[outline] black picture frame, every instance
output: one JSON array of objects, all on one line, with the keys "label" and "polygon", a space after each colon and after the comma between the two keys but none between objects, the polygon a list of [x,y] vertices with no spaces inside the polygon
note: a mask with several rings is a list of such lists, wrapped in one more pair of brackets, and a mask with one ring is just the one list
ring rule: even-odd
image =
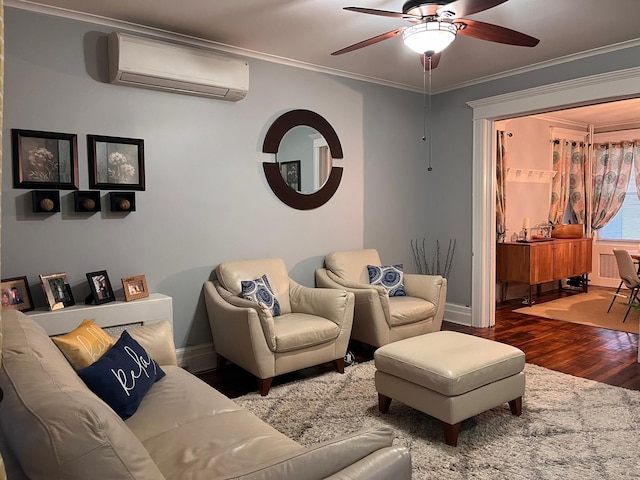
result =
[{"label": "black picture frame", "polygon": [[132,190],[145,191],[144,144],[144,140],[140,139],[94,135],[87,135],[87,146],[89,166],[89,184],[91,189],[114,190]]},{"label": "black picture frame", "polygon": [[90,295],[86,297],[85,302],[87,304],[95,303],[97,305],[115,301],[116,300],[108,275],[106,270],[98,271],[86,273],[86,277],[91,291]]},{"label": "black picture frame", "polygon": [[[0,282],[0,293],[2,297],[2,308],[14,309],[23,312],[34,310],[34,306],[30,289],[26,276],[18,276],[20,277],[15,277],[3,279]],[[8,302],[4,300],[8,298]]]},{"label": "black picture frame", "polygon": [[73,134],[28,130],[12,129],[12,150],[13,184],[14,188],[35,189],[77,190],[79,188],[77,135]]},{"label": "black picture frame", "polygon": [[281,175],[286,184],[295,191],[300,192],[301,190],[301,160],[295,160],[293,161],[287,161],[279,163]]}]

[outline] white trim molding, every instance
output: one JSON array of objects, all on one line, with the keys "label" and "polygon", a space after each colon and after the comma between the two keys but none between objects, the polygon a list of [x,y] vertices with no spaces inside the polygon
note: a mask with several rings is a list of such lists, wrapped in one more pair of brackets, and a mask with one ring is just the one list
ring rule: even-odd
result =
[{"label": "white trim molding", "polygon": [[179,348],[176,350],[177,364],[191,373],[199,373],[214,370],[216,367],[216,357],[213,343],[209,343]]},{"label": "white trim molding", "polygon": [[460,305],[454,304],[446,304],[445,308],[444,319],[445,321],[461,325],[472,326],[471,308],[467,306]]},{"label": "white trim molding", "polygon": [[468,102],[473,109],[473,160],[472,227],[472,298],[471,307],[473,326],[491,327],[495,322],[495,206],[495,122],[513,117],[537,114],[560,109],[624,99],[640,97],[640,67],[636,67],[577,79]]}]

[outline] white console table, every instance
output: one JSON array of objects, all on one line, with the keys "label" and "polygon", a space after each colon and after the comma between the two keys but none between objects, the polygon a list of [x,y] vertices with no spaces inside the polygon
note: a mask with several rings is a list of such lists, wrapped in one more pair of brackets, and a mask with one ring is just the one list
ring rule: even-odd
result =
[{"label": "white console table", "polygon": [[26,313],[44,328],[48,335],[57,335],[67,333],[76,328],[85,318],[94,320],[99,326],[104,328],[135,323],[152,323],[167,320],[173,325],[172,298],[159,293],[152,293],[149,297],[128,302],[122,300],[96,305],[77,305],[54,311],[36,310]]}]

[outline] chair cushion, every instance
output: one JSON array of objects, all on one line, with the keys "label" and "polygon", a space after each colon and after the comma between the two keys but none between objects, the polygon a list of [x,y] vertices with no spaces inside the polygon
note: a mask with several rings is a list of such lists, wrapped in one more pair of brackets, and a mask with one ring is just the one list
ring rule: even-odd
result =
[{"label": "chair cushion", "polygon": [[280,305],[272,290],[266,275],[262,275],[261,277],[254,280],[242,280],[241,285],[242,291],[241,296],[245,299],[265,305],[270,311],[272,316],[279,316],[281,313]]},{"label": "chair cushion", "polygon": [[390,321],[390,326],[395,326],[404,325],[421,321],[434,316],[436,312],[436,305],[426,300],[417,297],[405,296],[389,297]]},{"label": "chair cushion", "polygon": [[367,265],[381,265],[379,254],[376,249],[363,249],[365,250],[342,251],[334,251],[325,256],[325,267],[336,275],[343,279],[364,284],[369,284],[369,277]]},{"label": "chair cushion", "polygon": [[72,366],[77,370],[84,368],[92,364],[108,351],[112,347],[115,342],[113,338],[107,334],[104,330],[91,319],[84,319],[80,325],[72,331],[64,335],[56,337],[52,337],[53,342],[57,345]]},{"label": "chair cushion", "polygon": [[386,289],[390,297],[401,296],[406,296],[403,280],[403,264],[395,264],[397,265],[385,266],[381,266],[367,265],[369,277],[369,283],[373,285],[380,285]]},{"label": "chair cushion", "polygon": [[306,348],[335,340],[338,336],[340,332],[340,327],[333,322],[324,318],[312,315],[300,313],[291,313],[282,315],[274,319],[274,325],[276,344],[276,352],[281,353]]}]

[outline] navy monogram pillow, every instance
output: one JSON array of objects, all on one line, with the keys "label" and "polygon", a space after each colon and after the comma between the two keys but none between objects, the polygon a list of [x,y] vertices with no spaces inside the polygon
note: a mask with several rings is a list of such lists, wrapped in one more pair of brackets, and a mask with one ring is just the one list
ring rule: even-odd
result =
[{"label": "navy monogram pillow", "polygon": [[165,373],[136,340],[125,330],[114,346],[98,360],[91,365],[77,372],[80,377],[91,390],[114,410],[124,420],[133,415],[138,408],[143,398],[155,381],[159,380],[164,377]]},{"label": "navy monogram pillow", "polygon": [[390,266],[376,266],[368,265],[369,283],[373,285],[379,285],[383,287],[387,290],[390,297],[399,296],[407,296],[404,288],[403,279],[403,263]]},{"label": "navy monogram pillow", "polygon": [[263,304],[271,311],[272,316],[279,316],[281,313],[280,305],[274,294],[265,273],[260,278],[250,281],[241,281],[242,297],[248,300]]}]

